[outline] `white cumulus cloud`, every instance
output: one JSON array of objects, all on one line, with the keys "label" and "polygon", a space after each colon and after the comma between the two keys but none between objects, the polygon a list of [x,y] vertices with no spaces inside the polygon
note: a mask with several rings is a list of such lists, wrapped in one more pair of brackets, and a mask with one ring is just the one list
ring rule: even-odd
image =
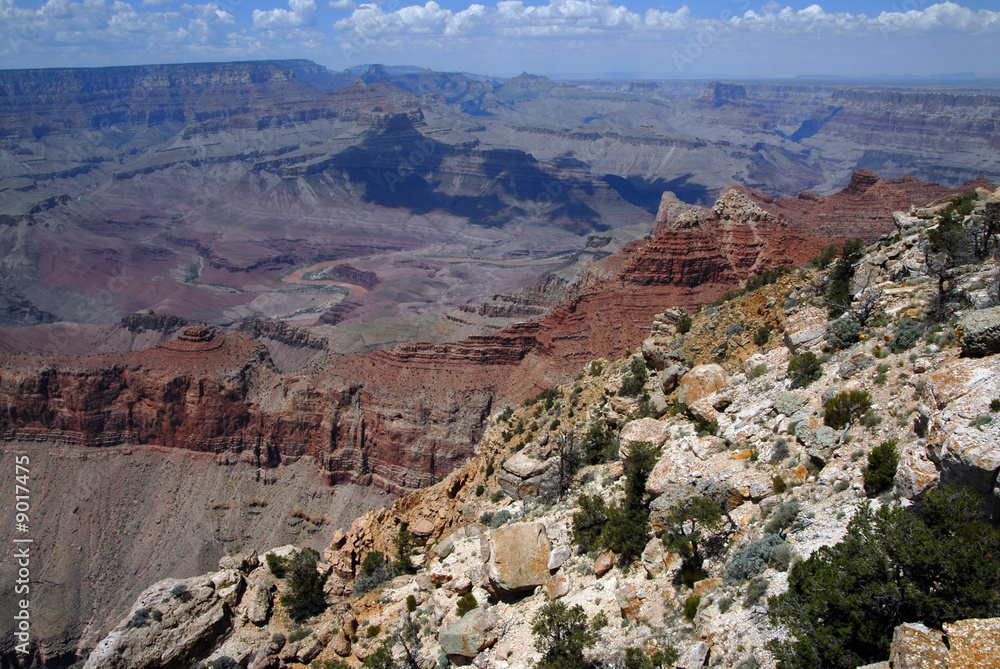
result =
[{"label": "white cumulus cloud", "polygon": [[316,0],[289,0],[289,9],[278,8],[269,10],[254,9],[252,13],[253,28],[268,30],[273,29],[293,28],[315,25]]}]

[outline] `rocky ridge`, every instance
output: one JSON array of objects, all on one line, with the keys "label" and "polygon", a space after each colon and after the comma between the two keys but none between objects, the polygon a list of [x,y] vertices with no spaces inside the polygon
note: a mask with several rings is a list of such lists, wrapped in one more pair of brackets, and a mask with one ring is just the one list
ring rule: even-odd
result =
[{"label": "rocky ridge", "polygon": [[[204,593],[206,605],[230,595],[229,631],[213,635],[212,651],[200,646],[204,625],[189,617],[186,651],[210,661],[226,656],[250,667],[281,667],[344,659],[351,667],[373,656],[381,646],[424,667],[458,665],[526,669],[540,658],[532,643],[531,619],[547,600],[581,605],[589,619],[601,614],[614,623],[601,629],[593,660],[620,662],[626,648],[679,649],[677,667],[775,665],[766,641],[787,635],[768,618],[766,602],[724,577],[737,552],[764,535],[764,526],[780,506],[794,500],[801,508],[780,533],[796,561],[840,540],[852,515],[865,502],[864,459],[878,443],[897,440],[900,458],[890,493],[874,504],[908,504],[923,491],[940,484],[962,483],[990,498],[997,496],[1000,387],[1000,296],[992,289],[998,273],[994,262],[972,263],[954,269],[952,291],[967,306],[950,324],[925,330],[922,338],[907,335],[937,297],[923,249],[939,222],[944,203],[894,217],[898,229],[870,245],[855,265],[854,306],[873,294],[875,309],[853,343],[835,343],[823,301],[828,273],[814,269],[798,270],[756,290],[701,309],[688,329],[677,310],[658,315],[643,345],[624,359],[591,361],[574,381],[493,416],[473,458],[440,482],[357,519],[346,532],[338,533],[319,561],[330,609],[299,628],[269,594],[287,587],[252,555],[224,558],[221,571],[191,584],[211,589],[206,580],[223,583]],[[594,424],[613,431],[625,460],[636,441],[650,442],[661,450],[648,481],[651,538],[637,563],[628,565],[574,543],[572,529],[580,492],[616,501],[623,495],[620,461],[582,467],[568,483],[572,493],[561,497],[561,454],[571,434],[580,438]],[[675,584],[682,561],[657,539],[670,504],[696,492],[721,500],[735,525],[724,549],[706,556],[706,577],[688,587]],[[915,623],[897,628],[888,660],[895,666],[924,666],[930,657],[964,669],[1000,662],[1000,646],[988,640],[1000,626],[995,620],[958,621],[939,633]],[[365,556],[375,552],[395,556],[401,531],[407,531],[415,574],[396,576],[368,594],[354,595]],[[824,400],[851,389],[869,394],[868,412],[835,431],[825,421]],[[788,364],[791,355],[820,353],[815,381],[795,388]],[[127,619],[104,643],[143,650],[150,635],[169,632],[129,628]],[[171,583],[160,583],[138,599],[134,609],[163,604],[163,622],[179,607],[163,594]],[[769,566],[759,574],[766,595],[786,590],[788,571]],[[966,225],[980,225],[1000,193],[981,189]],[[634,360],[653,371],[639,392],[622,393],[635,369]],[[455,609],[459,597],[471,592],[478,606],[463,617]],[[96,652],[88,666],[114,666]]]}]

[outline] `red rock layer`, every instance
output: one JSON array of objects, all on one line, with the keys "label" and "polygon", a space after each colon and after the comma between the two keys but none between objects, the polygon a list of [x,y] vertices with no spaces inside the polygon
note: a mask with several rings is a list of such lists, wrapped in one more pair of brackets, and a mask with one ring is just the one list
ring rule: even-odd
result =
[{"label": "red rock layer", "polygon": [[488,416],[506,402],[515,402],[572,376],[590,359],[617,356],[636,347],[647,334],[653,315],[671,306],[693,307],[710,300],[764,269],[809,258],[823,245],[850,237],[870,238],[886,231],[893,209],[904,209],[956,191],[904,178],[887,182],[860,171],[845,191],[830,197],[771,198],[739,188],[727,191],[711,211],[666,200],[650,238],[628,245],[606,264],[622,268],[615,278],[598,282],[539,320],[449,344],[410,344],[368,355],[339,357],[327,370],[306,375],[280,374],[272,365],[265,348],[244,335],[188,335],[183,348],[214,346],[209,350],[180,350],[177,342],[138,353],[72,358],[0,357],[0,438],[63,440],[96,446],[125,443],[149,443],[195,450],[251,452],[258,465],[307,454],[315,458],[330,482],[374,484],[396,493],[424,486],[459,466],[472,453]]}]

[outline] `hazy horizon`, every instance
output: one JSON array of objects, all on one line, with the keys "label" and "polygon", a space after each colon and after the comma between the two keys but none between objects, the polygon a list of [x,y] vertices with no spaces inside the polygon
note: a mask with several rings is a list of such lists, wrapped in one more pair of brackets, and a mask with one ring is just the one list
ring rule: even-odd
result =
[{"label": "hazy horizon", "polygon": [[988,0],[950,2],[829,0],[821,4],[709,0],[693,6],[649,0],[553,0],[533,5],[517,0],[498,0],[489,5],[451,0],[416,2],[393,0],[359,4],[352,0],[222,0],[200,4],[178,0],[0,0],[0,69],[101,66],[304,58],[338,71],[365,63],[416,64],[438,71],[461,71],[506,78],[524,71],[556,78],[769,79],[843,77],[851,79],[944,77],[973,73],[979,78],[1000,77],[1000,14]]}]

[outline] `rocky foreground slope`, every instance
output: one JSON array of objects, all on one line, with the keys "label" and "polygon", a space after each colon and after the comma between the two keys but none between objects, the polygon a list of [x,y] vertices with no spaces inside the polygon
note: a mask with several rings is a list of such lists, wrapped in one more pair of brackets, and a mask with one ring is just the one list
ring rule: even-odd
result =
[{"label": "rocky foreground slope", "polygon": [[[304,612],[291,576],[281,573],[282,560],[309,555],[293,546],[223,558],[219,571],[192,579],[163,581],[143,592],[127,616],[91,653],[85,667],[285,666],[444,667],[469,664],[500,669],[548,666],[532,626],[554,601],[578,607],[593,636],[584,646],[586,661],[609,667],[769,667],[794,638],[775,596],[794,586],[802,561],[841,541],[869,504],[886,512],[924,503],[928,491],[955,484],[969,487],[990,510],[1000,492],[1000,424],[1000,278],[993,258],[973,258],[962,240],[978,239],[994,250],[1000,223],[1000,192],[981,189],[959,209],[949,199],[894,216],[896,230],[826,271],[813,267],[765,276],[753,291],[732,293],[688,319],[675,308],[657,315],[642,346],[624,359],[591,361],[572,382],[548,390],[515,408],[494,411],[474,457],[439,482],[358,519],[308,564],[323,602]],[[866,658],[885,667],[986,667],[1000,664],[1000,619],[949,620],[940,631],[906,619]],[[583,540],[597,502],[625,505],[638,494],[649,516],[634,537],[641,548],[632,560]],[[692,499],[709,500],[726,520],[677,544],[677,503]],[[636,464],[651,447],[656,452],[641,490],[633,489]],[[837,305],[837,281],[847,281],[848,303]],[[894,449],[897,461],[887,470],[878,458]],[[988,590],[984,612],[1000,613]],[[692,572],[691,551],[703,558]],[[972,559],[990,563],[992,551]],[[847,314],[830,319],[830,308]]]}]

